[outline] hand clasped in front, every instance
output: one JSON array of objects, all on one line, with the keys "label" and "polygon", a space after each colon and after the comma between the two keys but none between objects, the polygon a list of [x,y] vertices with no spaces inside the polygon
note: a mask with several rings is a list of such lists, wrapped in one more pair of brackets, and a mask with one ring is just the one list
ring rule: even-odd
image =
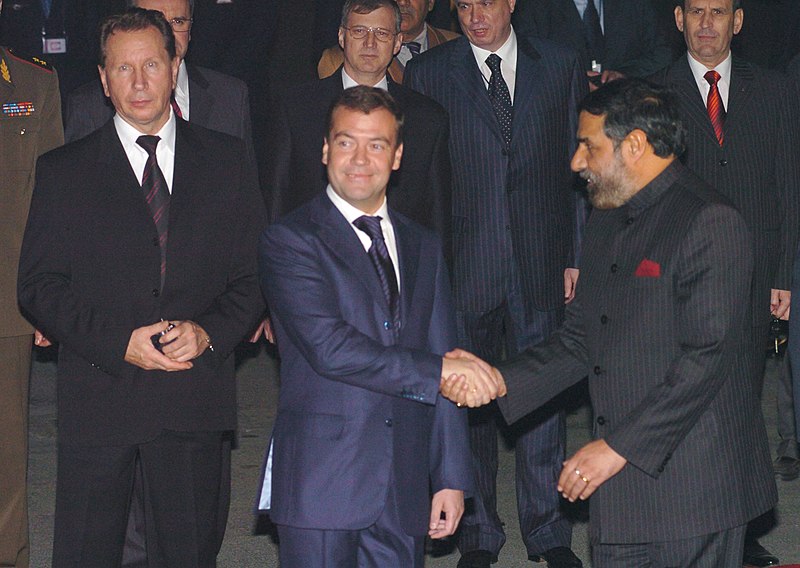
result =
[{"label": "hand clasped in front", "polygon": [[454,349],[446,354],[443,359],[440,388],[441,394],[459,406],[478,407],[489,403],[493,400],[506,395],[506,387],[502,376],[498,370],[471,353],[460,349]]}]

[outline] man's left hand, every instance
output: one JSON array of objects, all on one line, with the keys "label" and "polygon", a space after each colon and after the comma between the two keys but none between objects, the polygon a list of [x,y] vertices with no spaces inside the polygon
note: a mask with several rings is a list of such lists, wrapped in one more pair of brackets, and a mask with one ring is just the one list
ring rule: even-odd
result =
[{"label": "man's left hand", "polygon": [[775,317],[782,320],[788,320],[790,316],[790,312],[791,292],[786,290],[772,289],[771,291],[770,308],[771,314]]},{"label": "man's left hand", "polygon": [[558,481],[558,490],[564,498],[572,502],[578,499],[584,500],[589,498],[599,486],[622,470],[628,461],[612,449],[602,438],[588,443],[569,459],[563,463],[563,468]]},{"label": "man's left hand", "polygon": [[162,353],[171,359],[178,362],[185,362],[190,361],[200,356],[209,346],[208,335],[203,328],[194,322],[187,320],[185,321],[173,322],[174,328],[161,337],[161,343],[163,344]]},{"label": "man's left hand", "polygon": [[564,272],[564,292],[565,304],[571,303],[575,296],[575,287],[576,287],[579,275],[579,270],[575,268],[567,268]]},{"label": "man's left hand", "polygon": [[[457,528],[464,511],[464,494],[462,490],[444,489],[434,494],[432,499],[432,503],[429,527],[429,536],[433,539],[440,539],[454,534]],[[443,512],[445,518],[441,518]]]}]

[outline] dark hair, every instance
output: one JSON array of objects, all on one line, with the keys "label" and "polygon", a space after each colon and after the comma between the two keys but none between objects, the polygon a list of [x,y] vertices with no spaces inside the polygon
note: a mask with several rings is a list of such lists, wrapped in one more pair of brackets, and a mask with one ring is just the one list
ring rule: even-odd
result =
[{"label": "dark hair", "polygon": [[358,111],[368,115],[374,110],[384,109],[388,111],[394,116],[396,123],[396,145],[402,144],[404,118],[403,113],[399,105],[393,97],[383,89],[365,86],[356,86],[344,90],[333,102],[329,108],[326,123],[326,137],[330,136],[333,125],[333,115],[336,109],[341,108]]},{"label": "dark hair", "polygon": [[346,0],[343,6],[340,27],[345,28],[348,24],[349,17],[351,13],[364,14],[368,14],[383,7],[389,8],[395,14],[395,25],[394,34],[400,33],[401,19],[401,15],[400,10],[397,4],[394,0]]},{"label": "dark hair", "polygon": [[156,29],[161,35],[164,42],[164,47],[169,55],[170,59],[174,59],[176,52],[174,35],[170,24],[160,11],[152,10],[146,10],[138,8],[131,8],[125,12],[107,17],[100,26],[100,67],[105,67],[107,41],[111,35],[117,32],[126,32],[146,30],[151,27]]},{"label": "dark hair", "polygon": [[[129,8],[139,7],[138,4],[138,0],[126,0],[126,7]],[[190,11],[190,16],[192,16],[194,10],[195,0],[188,0],[189,7]]]},{"label": "dark hair", "polygon": [[[741,0],[732,0],[732,8],[734,12],[742,7],[741,4]],[[678,6],[685,10],[686,6],[686,0],[677,0],[675,3],[676,7]]]},{"label": "dark hair", "polygon": [[581,103],[578,109],[596,116],[605,116],[604,133],[613,141],[615,149],[631,131],[638,129],[644,132],[656,155],[663,158],[671,155],[680,156],[685,150],[686,132],[679,113],[679,106],[674,93],[667,88],[654,85],[642,79],[628,78],[609,82],[590,94]]}]

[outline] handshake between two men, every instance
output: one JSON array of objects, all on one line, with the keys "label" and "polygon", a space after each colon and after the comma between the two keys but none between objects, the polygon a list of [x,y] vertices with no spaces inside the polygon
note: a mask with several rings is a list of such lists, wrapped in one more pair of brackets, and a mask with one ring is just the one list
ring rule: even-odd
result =
[{"label": "handshake between two men", "polygon": [[502,375],[497,369],[471,353],[460,349],[455,349],[445,354],[443,360],[441,376],[440,391],[443,396],[460,406],[477,407],[487,404],[498,397],[504,397],[507,391]]}]

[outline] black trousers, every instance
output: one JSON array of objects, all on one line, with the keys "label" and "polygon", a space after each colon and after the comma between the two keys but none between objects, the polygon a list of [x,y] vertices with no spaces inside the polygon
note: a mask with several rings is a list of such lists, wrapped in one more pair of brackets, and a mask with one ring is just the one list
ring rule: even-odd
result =
[{"label": "black trousers", "polygon": [[741,566],[744,542],[745,525],[724,531],[687,539],[654,543],[634,544],[601,544],[592,546],[592,568],[728,568]]},{"label": "black trousers", "polygon": [[230,497],[230,486],[220,482],[228,477],[230,447],[223,432],[179,432],[165,431],[153,440],[132,446],[92,447],[71,445],[62,439],[59,444],[53,561],[53,568],[107,568],[120,566],[137,458],[140,462],[146,524],[148,563],[149,567],[213,568],[224,536],[219,527],[225,525]]}]

